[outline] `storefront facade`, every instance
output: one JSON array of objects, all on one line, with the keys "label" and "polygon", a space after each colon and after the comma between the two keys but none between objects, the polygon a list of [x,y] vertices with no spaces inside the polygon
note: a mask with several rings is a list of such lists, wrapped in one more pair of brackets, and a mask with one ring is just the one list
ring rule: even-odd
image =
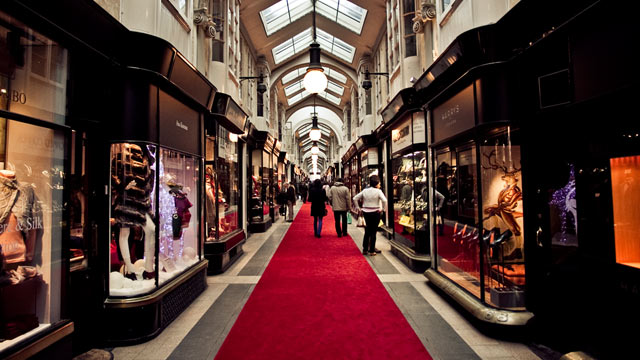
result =
[{"label": "storefront facade", "polygon": [[245,128],[247,116],[231,97],[222,93],[217,93],[211,115],[205,123],[206,138],[205,175],[206,223],[207,235],[204,245],[205,258],[209,261],[209,273],[219,273],[224,271],[243,253],[242,246],[247,238],[242,226],[244,207],[242,201],[242,192],[244,188],[241,178],[241,170],[243,166],[241,154],[241,143],[238,138]]},{"label": "storefront facade", "polygon": [[428,209],[429,185],[426,146],[424,112],[417,107],[415,89],[409,88],[401,91],[382,112],[385,125],[380,129],[380,133],[389,133],[388,140],[389,151],[387,159],[390,165],[387,169],[389,176],[388,194],[390,215],[389,220],[389,227],[393,227],[393,238],[390,242],[393,253],[415,271],[421,272],[427,269],[431,261],[430,252],[430,219]]},{"label": "storefront facade", "polygon": [[68,95],[67,87],[73,53],[58,41],[28,25],[28,17],[15,18],[12,14],[0,10],[0,186],[2,190],[2,213],[0,224],[0,357],[21,354],[28,356],[47,346],[51,353],[58,351],[66,355],[69,349],[60,343],[68,343],[74,327],[67,305],[69,300],[66,290],[68,285],[69,267],[65,265],[75,256],[81,263],[86,254],[81,250],[72,255],[68,248],[70,227],[75,230],[75,223],[66,225],[64,219],[69,218],[69,209],[64,205],[70,197],[66,174],[71,174],[70,153],[72,138],[68,117],[68,105],[72,102]]},{"label": "storefront facade", "polygon": [[259,131],[252,126],[250,131],[247,136],[247,143],[251,158],[250,191],[248,211],[249,223],[249,231],[253,233],[266,231],[273,224],[273,218],[271,212],[275,202],[275,195],[274,191],[275,185],[273,182],[273,153],[276,140],[267,132],[263,131]]}]

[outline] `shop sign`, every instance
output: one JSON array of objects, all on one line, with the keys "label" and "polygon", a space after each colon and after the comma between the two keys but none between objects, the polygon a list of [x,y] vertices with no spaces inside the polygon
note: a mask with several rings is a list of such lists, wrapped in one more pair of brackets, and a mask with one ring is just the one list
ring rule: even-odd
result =
[{"label": "shop sign", "polygon": [[474,127],[475,123],[474,98],[473,85],[469,85],[468,87],[433,110],[433,125],[434,143],[449,138],[469,129]]},{"label": "shop sign", "polygon": [[372,166],[377,166],[378,164],[378,149],[376,148],[369,148],[368,151],[367,161],[367,165]]},{"label": "shop sign", "polygon": [[413,114],[413,144],[425,143],[426,141],[425,120],[423,111],[418,111]]},{"label": "shop sign", "polygon": [[391,134],[392,142],[392,152],[396,152],[401,150],[411,145],[412,144],[411,125],[412,119],[413,118],[409,117],[398,126],[392,130]]},{"label": "shop sign", "polygon": [[199,126],[200,114],[164,92],[160,90],[160,144],[172,147],[176,149],[196,154],[200,154],[199,137]]}]

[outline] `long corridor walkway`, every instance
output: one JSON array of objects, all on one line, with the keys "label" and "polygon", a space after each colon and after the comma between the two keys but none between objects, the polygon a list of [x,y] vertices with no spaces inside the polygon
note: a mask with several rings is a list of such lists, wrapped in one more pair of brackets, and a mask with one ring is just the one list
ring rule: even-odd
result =
[{"label": "long corridor walkway", "polygon": [[385,238],[379,235],[377,247],[383,250],[378,256],[363,256],[361,250],[363,231],[353,225],[349,226],[349,237],[336,237],[333,215],[329,207],[329,215],[325,217],[321,239],[313,237],[313,221],[307,204],[296,208],[297,214],[293,224],[279,219],[267,232],[250,236],[245,247],[245,254],[224,274],[208,277],[208,289],[158,337],[144,344],[111,349],[115,359],[362,359],[539,359],[526,345],[497,340],[483,335],[427,285],[424,277],[409,270],[391,254]]}]

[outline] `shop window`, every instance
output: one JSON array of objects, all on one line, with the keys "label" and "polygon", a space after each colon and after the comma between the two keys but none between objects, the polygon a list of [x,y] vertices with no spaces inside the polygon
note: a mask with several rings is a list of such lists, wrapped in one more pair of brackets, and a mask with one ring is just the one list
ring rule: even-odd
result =
[{"label": "shop window", "polygon": [[477,297],[481,299],[480,248],[481,231],[477,226],[477,219],[473,216],[477,215],[477,169],[475,145],[472,143],[466,146],[451,149],[447,148],[436,151],[434,204],[436,209],[434,222],[436,226],[437,263],[439,271]]},{"label": "shop window", "polygon": [[238,154],[238,148],[237,137],[233,137],[231,133],[219,125],[218,130],[218,156],[217,160],[218,180],[219,187],[218,194],[219,238],[220,238],[238,229],[239,223],[240,183],[239,179]]},{"label": "shop window", "polygon": [[22,31],[16,31],[21,25],[0,13],[0,23],[12,24],[10,28],[0,25],[0,109],[60,124],[64,124],[66,112],[66,90],[69,62],[67,50],[56,43],[30,29]]},{"label": "shop window", "polygon": [[217,205],[215,188],[216,190],[216,179],[214,166],[215,136],[207,135],[206,140],[205,169],[205,198],[206,220],[206,241],[215,241],[217,237],[217,215],[216,211]]},{"label": "shop window", "polygon": [[495,306],[502,308],[524,308],[524,298],[525,273],[524,264],[524,222],[520,146],[515,144],[515,140],[507,128],[507,133],[484,142],[480,149],[482,184],[482,223],[486,249],[485,254],[485,280],[484,285],[486,301]]},{"label": "shop window", "polygon": [[0,171],[0,286],[0,339],[0,352],[16,343],[21,335],[41,330],[61,320],[61,307],[64,272],[62,250],[64,201],[63,193],[66,140],[63,132],[5,119],[6,131],[2,133],[6,146],[5,160]]},{"label": "shop window", "polygon": [[187,268],[198,261],[196,256],[198,246],[199,224],[197,213],[199,206],[199,194],[198,190],[199,176],[199,163],[197,158],[167,149],[161,149],[158,167],[160,184],[158,188],[159,194],[158,212],[159,232],[159,281],[160,285],[180,274]]},{"label": "shop window", "polygon": [[0,120],[0,353],[34,335],[44,331],[62,320],[66,271],[63,259],[63,233],[67,231],[65,211],[65,187],[68,140],[66,133],[56,124],[64,124],[67,104],[66,78],[68,71],[67,50],[0,11],[0,110],[39,119],[41,127],[12,119],[10,114]]},{"label": "shop window", "polygon": [[[111,219],[110,296],[133,296],[151,291],[157,287],[156,276],[161,284],[173,278],[198,261],[197,256],[198,221],[197,216],[192,216],[192,211],[198,208],[198,162],[196,158],[166,149],[158,150],[156,146],[140,143],[118,143],[111,146]],[[156,236],[159,236],[159,245],[156,251]],[[158,204],[154,204],[157,191]],[[160,183],[156,185],[156,175]],[[157,262],[155,256],[157,252],[158,256]]]},{"label": "shop window", "polygon": [[629,157],[614,158],[610,160],[614,224],[616,264],[617,263],[637,268],[640,268],[640,237],[637,235],[640,222],[640,207],[638,206],[640,199],[640,156],[627,156]]}]

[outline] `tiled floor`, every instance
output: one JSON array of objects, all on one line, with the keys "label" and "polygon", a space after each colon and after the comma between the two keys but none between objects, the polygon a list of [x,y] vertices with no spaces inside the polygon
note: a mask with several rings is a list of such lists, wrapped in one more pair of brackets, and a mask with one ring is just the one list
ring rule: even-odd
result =
[{"label": "tiled floor", "polygon": [[[155,339],[139,345],[114,348],[112,352],[116,360],[213,359],[289,227],[289,223],[280,218],[266,233],[251,234],[244,247],[245,254],[223,274],[208,277],[208,287],[193,304],[175,320]],[[410,270],[390,252],[390,247],[385,237],[379,234],[376,246],[383,251],[378,257],[366,257],[394,300],[434,359],[540,359],[524,344],[500,340],[483,334],[456,309],[429,285],[425,277]],[[363,229],[350,224],[349,233],[359,247],[364,233]],[[336,231],[326,228],[322,231]]]}]

